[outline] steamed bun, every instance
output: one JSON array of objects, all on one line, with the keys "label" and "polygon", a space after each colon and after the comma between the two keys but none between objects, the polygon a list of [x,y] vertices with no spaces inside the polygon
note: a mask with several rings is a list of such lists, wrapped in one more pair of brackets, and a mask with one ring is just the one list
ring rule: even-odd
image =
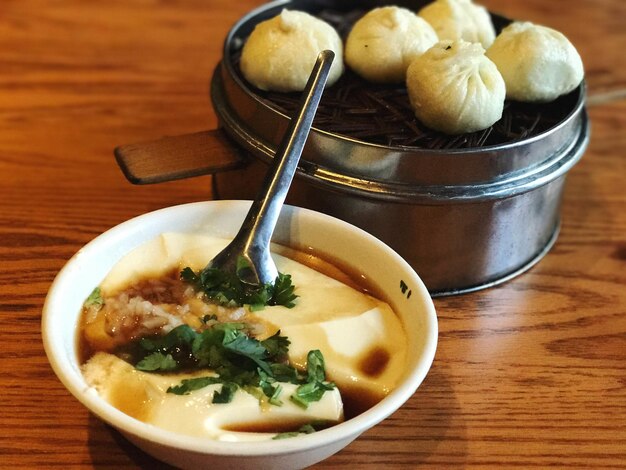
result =
[{"label": "steamed bun", "polygon": [[475,4],[470,0],[436,0],[421,9],[418,14],[427,21],[435,30],[440,40],[455,40],[462,39],[469,42],[479,42],[485,49],[490,46],[496,37],[495,30],[489,14],[486,8]]},{"label": "steamed bun", "polygon": [[412,60],[424,52],[438,41],[435,31],[426,21],[407,9],[394,6],[374,8],[355,23],[346,40],[345,53],[345,59],[348,66],[365,79],[373,82],[384,83],[399,83],[404,81],[407,67]]},{"label": "steamed bun", "polygon": [[532,102],[547,102],[571,91],[582,81],[584,73],[581,59],[575,48],[563,34],[550,28],[533,24],[529,22],[515,22],[503,29],[487,52],[487,56],[496,64],[506,83],[507,97],[514,100]]},{"label": "steamed bun", "polygon": [[489,127],[501,118],[505,99],[505,83],[495,64],[486,57],[484,50],[480,44],[461,41],[444,41],[437,44],[413,61],[407,71],[406,84],[410,102],[417,118],[428,127],[449,134],[458,134],[477,131]]},{"label": "steamed bun", "polygon": [[284,92],[303,91],[319,53],[324,50],[330,49],[336,54],[327,80],[327,87],[337,81],[343,72],[343,46],[342,41],[335,29],[327,23],[305,12],[284,10],[278,15],[257,25],[245,43],[242,51],[240,67],[245,78],[258,89]]}]

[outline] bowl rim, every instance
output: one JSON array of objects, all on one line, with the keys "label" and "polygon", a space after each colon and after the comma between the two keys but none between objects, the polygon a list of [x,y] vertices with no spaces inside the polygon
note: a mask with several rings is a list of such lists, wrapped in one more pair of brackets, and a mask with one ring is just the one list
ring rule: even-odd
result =
[{"label": "bowl rim", "polygon": [[[250,201],[227,201],[196,202],[172,206],[146,213],[130,219],[107,230],[89,242],[70,258],[54,279],[44,303],[42,315],[41,332],[45,352],[55,374],[72,395],[97,417],[126,434],[163,446],[196,453],[227,456],[251,457],[289,454],[326,446],[345,440],[352,440],[363,432],[389,416],[403,405],[417,389],[426,376],[434,359],[438,335],[437,318],[432,300],[424,284],[410,265],[393,250],[377,238],[361,229],[334,217],[307,209],[287,205],[283,206],[290,214],[310,219],[312,223],[326,222],[354,232],[376,246],[392,259],[411,277],[409,281],[414,295],[422,300],[425,323],[423,356],[415,361],[415,366],[404,378],[397,388],[377,404],[365,412],[344,422],[323,430],[296,438],[243,443],[218,441],[205,438],[187,436],[162,429],[128,416],[101,398],[94,389],[87,385],[75,365],[66,363],[62,342],[53,335],[54,329],[52,323],[62,303],[67,287],[82,259],[108,245],[114,245],[123,239],[128,238],[145,223],[169,216],[202,210],[210,206],[223,210],[247,211]],[[144,233],[142,243],[152,238]],[[163,225],[163,221],[154,225]],[[124,255],[120,254],[116,261]]]}]

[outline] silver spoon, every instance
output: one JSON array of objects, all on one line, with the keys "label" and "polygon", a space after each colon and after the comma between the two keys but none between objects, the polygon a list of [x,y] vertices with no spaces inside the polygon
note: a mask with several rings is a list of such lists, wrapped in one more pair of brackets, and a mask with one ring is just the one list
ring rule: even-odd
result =
[{"label": "silver spoon", "polygon": [[[250,208],[239,231],[230,244],[209,263],[208,268],[216,268],[238,275],[243,282],[253,285],[273,284],[278,276],[278,272],[270,253],[270,241],[307,138],[323,91],[334,56],[333,51],[325,50],[319,54],[302,96],[298,114],[291,119],[289,126],[273,159],[260,191]],[[240,256],[246,260],[249,269],[238,270]]]}]

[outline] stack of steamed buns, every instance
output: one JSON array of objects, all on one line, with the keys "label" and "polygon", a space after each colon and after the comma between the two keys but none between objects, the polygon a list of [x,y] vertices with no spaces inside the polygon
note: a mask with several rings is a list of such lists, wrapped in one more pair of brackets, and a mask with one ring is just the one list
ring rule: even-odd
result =
[{"label": "stack of steamed buns", "polygon": [[583,65],[578,52],[564,35],[550,28],[526,22],[513,22],[497,35],[487,10],[469,0],[435,0],[416,13],[396,6],[386,6],[370,10],[354,24],[344,43],[335,29],[327,23],[305,12],[284,10],[278,16],[258,24],[243,47],[240,65],[244,77],[253,85],[261,90],[285,92],[302,91],[319,52],[328,48],[336,53],[326,86],[336,82],[344,71],[344,63],[365,80],[379,84],[405,83],[410,103],[417,119],[430,128],[451,135],[472,132],[488,128],[501,118],[505,99],[527,102],[550,102],[576,88],[583,79]]}]

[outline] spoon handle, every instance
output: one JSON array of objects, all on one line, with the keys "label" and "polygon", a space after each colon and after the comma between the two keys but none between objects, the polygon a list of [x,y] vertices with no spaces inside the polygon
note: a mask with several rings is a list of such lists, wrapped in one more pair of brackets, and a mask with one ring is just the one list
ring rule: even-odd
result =
[{"label": "spoon handle", "polygon": [[298,114],[291,118],[289,125],[269,169],[261,188],[232,244],[238,247],[238,251],[250,260],[258,281],[262,283],[273,283],[278,273],[270,254],[270,241],[288,191],[292,181],[323,92],[335,53],[326,49],[319,54],[301,98]]}]

